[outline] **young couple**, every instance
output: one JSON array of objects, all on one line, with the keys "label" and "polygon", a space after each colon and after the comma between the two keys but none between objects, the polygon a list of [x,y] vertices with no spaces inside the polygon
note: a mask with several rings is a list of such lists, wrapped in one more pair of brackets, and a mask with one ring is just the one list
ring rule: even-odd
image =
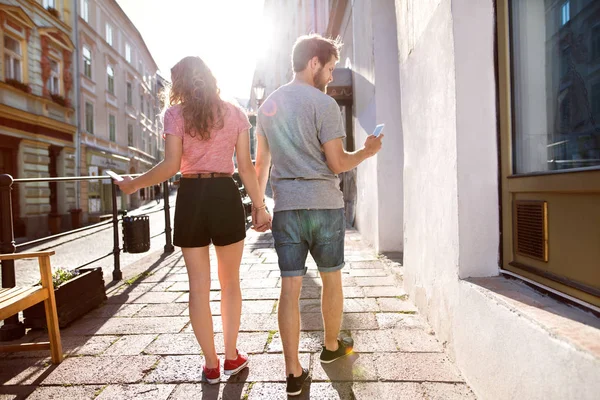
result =
[{"label": "young couple", "polygon": [[[344,265],[344,241],[345,231],[344,204],[337,174],[350,170],[380,150],[383,136],[368,136],[362,149],[351,153],[345,151],[343,145],[345,134],[341,113],[335,100],[325,94],[327,85],[332,81],[332,73],[339,58],[340,43],[317,35],[301,36],[295,43],[292,56],[294,79],[271,94],[259,110],[257,121],[257,153],[256,168],[252,165],[249,140],[250,124],[245,114],[237,107],[220,99],[215,77],[199,57],[187,57],[173,67],[170,107],[164,115],[165,159],[144,175],[117,183],[126,194],[163,181],[181,171],[182,177],[175,210],[174,244],[181,247],[189,277],[191,322],[205,358],[204,375],[209,384],[220,382],[220,362],[215,349],[211,311],[209,306],[210,280],[209,243],[214,243],[217,256],[225,350],[224,375],[234,375],[247,366],[249,357],[236,348],[242,306],[239,273],[245,237],[245,218],[240,196],[232,177],[234,151],[237,158],[239,175],[254,205],[252,214],[254,229],[260,232],[272,229],[282,277],[282,285],[278,313],[279,328],[285,357],[288,395],[299,395],[309,371],[300,364],[298,355],[300,328],[299,300],[308,251],[316,262],[322,282],[322,310],[325,332],[321,362],[330,363],[352,351],[352,338],[338,339],[342,320],[343,300],[341,269]],[[271,181],[275,202],[273,218],[269,215],[263,201],[271,165]]]}]

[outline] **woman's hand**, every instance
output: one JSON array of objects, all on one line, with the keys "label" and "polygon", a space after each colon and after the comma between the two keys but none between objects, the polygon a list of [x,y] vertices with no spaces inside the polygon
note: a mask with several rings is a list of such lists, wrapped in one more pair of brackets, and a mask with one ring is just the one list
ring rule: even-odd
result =
[{"label": "woman's hand", "polygon": [[135,193],[138,189],[135,184],[133,179],[131,177],[127,176],[123,176],[123,180],[121,181],[115,181],[115,184],[119,186],[119,187],[125,194],[129,195]]},{"label": "woman's hand", "polygon": [[272,219],[271,215],[267,212],[266,207],[263,207],[259,209],[253,209],[252,217],[253,223],[253,229],[258,232],[264,232],[267,230],[271,229],[271,223]]}]

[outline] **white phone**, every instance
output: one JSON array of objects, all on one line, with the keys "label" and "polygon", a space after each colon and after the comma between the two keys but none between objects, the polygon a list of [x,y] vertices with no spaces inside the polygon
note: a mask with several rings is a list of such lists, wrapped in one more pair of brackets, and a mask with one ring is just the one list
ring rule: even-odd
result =
[{"label": "white phone", "polygon": [[378,137],[381,133],[385,125],[386,124],[378,124],[373,132],[373,136],[375,137]]},{"label": "white phone", "polygon": [[119,182],[124,180],[123,177],[116,173],[110,170],[105,170],[105,173],[115,180],[115,181],[119,181]]}]

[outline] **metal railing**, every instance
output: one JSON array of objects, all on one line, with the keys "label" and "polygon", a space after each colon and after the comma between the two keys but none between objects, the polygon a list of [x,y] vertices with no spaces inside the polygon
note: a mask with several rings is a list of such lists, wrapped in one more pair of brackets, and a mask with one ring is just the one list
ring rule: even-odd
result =
[{"label": "metal railing", "polygon": [[[72,269],[78,269],[113,255],[113,280],[117,281],[122,279],[122,274],[120,262],[120,254],[122,250],[119,243],[119,215],[127,214],[118,211],[117,200],[117,186],[109,176],[66,177],[13,179],[10,175],[0,173],[0,254],[10,254],[15,253],[20,249],[26,248],[68,235],[91,230],[99,227],[112,225],[113,233],[113,247],[112,252]],[[103,222],[18,244],[15,243],[13,224],[12,199],[11,194],[13,183],[19,184],[49,182],[74,182],[104,180],[109,179],[111,183],[112,211],[112,217],[110,221]],[[172,242],[172,235],[169,199],[169,181],[164,181],[163,186],[163,209],[154,211],[151,213],[164,211],[165,225],[165,230],[158,235],[165,233],[165,241],[164,252],[169,253],[175,251]],[[0,341],[15,339],[24,336],[24,326],[19,321],[17,314],[4,320],[4,324],[0,329]],[[16,287],[16,278],[14,260],[3,260],[2,265],[2,288]],[[133,177],[140,175],[129,175]]]}]

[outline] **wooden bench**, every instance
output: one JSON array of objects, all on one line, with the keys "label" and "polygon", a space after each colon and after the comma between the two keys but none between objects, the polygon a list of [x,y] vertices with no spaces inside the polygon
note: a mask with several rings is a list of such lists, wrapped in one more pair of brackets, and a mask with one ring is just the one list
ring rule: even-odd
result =
[{"label": "wooden bench", "polygon": [[14,345],[4,345],[0,346],[0,352],[31,351],[35,350],[50,349],[51,356],[53,364],[59,364],[63,358],[62,347],[55,301],[50,260],[50,256],[55,254],[53,250],[43,252],[20,253],[10,254],[0,254],[0,261],[30,258],[38,258],[42,286],[32,286],[8,288],[0,288],[0,320],[6,319],[31,306],[41,302],[44,302],[49,337],[49,342],[25,343]]}]

